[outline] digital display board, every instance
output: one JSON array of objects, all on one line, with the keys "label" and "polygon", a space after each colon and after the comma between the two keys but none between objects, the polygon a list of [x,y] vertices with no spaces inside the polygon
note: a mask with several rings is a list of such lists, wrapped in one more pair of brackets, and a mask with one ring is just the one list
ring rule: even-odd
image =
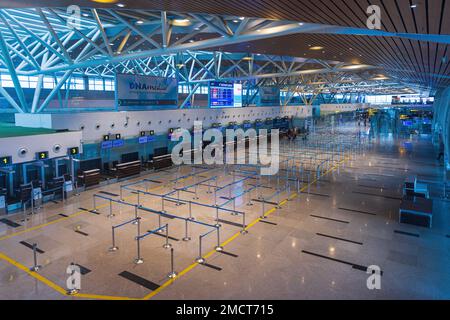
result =
[{"label": "digital display board", "polygon": [[49,158],[49,154],[48,151],[40,151],[42,152],[37,152],[36,155],[36,159],[39,160],[45,160]]},{"label": "digital display board", "polygon": [[1,157],[0,158],[0,166],[7,166],[12,165],[12,157],[10,156],[3,156]]},{"label": "digital display board", "polygon": [[209,82],[209,106],[212,108],[221,108],[242,107],[242,84],[237,83],[225,82]]},{"label": "digital display board", "polygon": [[68,149],[68,154],[71,155],[78,155],[79,153],[79,147],[73,147]]}]

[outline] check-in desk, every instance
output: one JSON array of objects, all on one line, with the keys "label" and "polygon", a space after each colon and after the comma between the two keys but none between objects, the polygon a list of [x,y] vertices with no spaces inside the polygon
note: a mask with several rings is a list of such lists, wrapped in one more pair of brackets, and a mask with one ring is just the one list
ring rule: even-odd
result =
[{"label": "check-in desk", "polygon": [[100,169],[91,169],[93,170],[80,171],[79,175],[78,173],[78,178],[81,183],[81,185],[83,185],[86,187],[97,185],[100,183],[101,176],[100,171]]},{"label": "check-in desk", "polygon": [[141,171],[141,162],[142,161],[139,160],[135,161],[117,164],[113,170],[114,175],[119,179],[137,175],[139,175]]},{"label": "check-in desk", "polygon": [[156,170],[165,168],[173,166],[172,165],[172,161],[171,154],[165,154],[167,155],[162,155],[154,157],[153,159],[154,167]]},{"label": "check-in desk", "polygon": [[433,205],[433,201],[422,197],[408,196],[404,196],[401,202],[399,212],[399,222],[402,223],[431,228],[432,226]]}]

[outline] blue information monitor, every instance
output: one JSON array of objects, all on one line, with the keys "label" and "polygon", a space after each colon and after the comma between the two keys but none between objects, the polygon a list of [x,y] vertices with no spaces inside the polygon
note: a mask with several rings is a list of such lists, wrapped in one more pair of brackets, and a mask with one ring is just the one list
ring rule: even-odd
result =
[{"label": "blue information monitor", "polygon": [[221,108],[242,107],[242,84],[235,83],[229,82],[209,82],[209,106],[212,108]]}]

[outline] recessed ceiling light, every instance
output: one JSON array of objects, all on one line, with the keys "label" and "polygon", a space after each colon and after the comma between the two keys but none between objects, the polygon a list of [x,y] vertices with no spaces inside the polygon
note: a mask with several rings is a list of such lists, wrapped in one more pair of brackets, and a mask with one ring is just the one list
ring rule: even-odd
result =
[{"label": "recessed ceiling light", "polygon": [[231,20],[235,23],[238,23],[240,21],[237,19]]},{"label": "recessed ceiling light", "polygon": [[188,19],[176,19],[172,20],[172,25],[177,26],[187,26],[191,25],[191,21]]},{"label": "recessed ceiling light", "polygon": [[418,5],[414,4],[409,7],[413,8],[416,8],[417,6]]},{"label": "recessed ceiling light", "polygon": [[116,5],[121,8],[125,7],[125,4],[121,3],[120,3],[116,4]]},{"label": "recessed ceiling light", "polygon": [[244,17],[239,17],[239,20],[244,20],[246,18]]},{"label": "recessed ceiling light", "polygon": [[324,49],[324,47],[320,46],[313,46],[308,49],[312,50],[316,50],[316,51]]},{"label": "recessed ceiling light", "polygon": [[299,23],[298,24],[298,25],[303,26],[305,24],[301,22]]},{"label": "recessed ceiling light", "polygon": [[91,1],[99,3],[106,3],[104,4],[111,3],[115,3],[119,1],[117,0],[91,0]]},{"label": "recessed ceiling light", "polygon": [[144,22],[145,21],[139,20],[135,23],[138,24],[143,24]]}]

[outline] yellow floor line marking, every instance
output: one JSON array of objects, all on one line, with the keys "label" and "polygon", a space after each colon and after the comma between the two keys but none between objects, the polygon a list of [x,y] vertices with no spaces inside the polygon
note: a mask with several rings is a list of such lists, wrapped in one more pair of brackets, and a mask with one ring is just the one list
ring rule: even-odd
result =
[{"label": "yellow floor line marking", "polygon": [[[36,272],[30,271],[30,269],[17,261],[11,258],[4,253],[0,252],[0,258],[21,270],[58,292],[66,296],[67,296],[67,291],[55,283]],[[17,232],[0,238],[0,241],[22,234],[36,230],[41,229],[45,227],[74,217],[89,212],[87,211],[81,210],[67,217],[63,217],[53,221],[32,227],[28,229]],[[77,297],[93,299],[114,300],[140,300],[137,298],[133,298],[116,296],[112,296],[91,294],[78,293],[70,296]],[[108,203],[101,205],[97,206],[97,210],[108,206]],[[148,190],[153,191],[165,187],[163,186],[158,186]],[[131,195],[122,199],[127,200],[135,195]],[[179,180],[184,181],[191,177],[189,177]]]},{"label": "yellow floor line marking", "polygon": [[[179,273],[177,278],[168,280],[162,285],[159,288],[140,299],[127,297],[100,295],[79,293],[72,295],[68,295],[65,289],[36,272],[31,271],[25,266],[16,261],[4,254],[0,252],[0,258],[28,274],[63,295],[91,299],[116,300],[146,300],[150,299],[172,283],[178,278],[195,268],[199,264],[196,262],[193,263]],[[69,216],[58,219],[54,221],[43,224],[0,238],[0,241],[11,237],[42,228],[60,221],[66,220],[82,213],[88,213],[85,211],[79,211]],[[224,247],[236,239],[242,233],[238,232],[220,244]],[[337,168],[342,163],[346,161],[346,158],[321,175],[322,177]],[[246,230],[248,230],[261,220],[261,218],[257,218],[247,225]],[[295,193],[280,203],[281,206],[286,203],[288,199],[293,199],[299,195]],[[205,259],[211,257],[216,251],[212,250],[203,256]],[[272,208],[263,215],[267,216],[276,211],[276,208]],[[96,207],[99,209],[106,207],[108,203]],[[162,185],[151,189],[153,191],[163,187]],[[308,185],[311,185],[317,182],[317,178],[316,178]],[[307,186],[304,186],[300,191],[306,190]],[[134,196],[128,196],[123,199],[128,199]],[[190,179],[190,177],[183,179],[184,180]]]},{"label": "yellow floor line marking", "polygon": [[[77,212],[68,216],[69,217],[64,217],[48,222],[29,228],[1,237],[0,236],[0,241],[8,239],[25,233],[41,229],[42,228],[55,224],[59,222],[64,221],[82,214],[88,213],[88,211],[82,210],[81,210]],[[149,191],[154,191],[158,189],[165,187],[163,186],[158,186],[153,188],[149,189]],[[105,204],[97,206],[97,209],[101,209],[107,207],[108,203]],[[129,196],[122,198],[125,200],[132,198],[135,195],[131,195]]]},{"label": "yellow floor line marking", "polygon": [[32,277],[38,280],[56,291],[64,295],[66,295],[66,290],[43,276],[36,272],[32,271],[27,267],[15,260],[14,260],[3,253],[0,252],[0,259],[1,259],[9,263],[15,267],[23,271]]},{"label": "yellow floor line marking", "polygon": [[[194,262],[186,268],[180,272],[176,278],[168,280],[156,290],[151,292],[142,298],[142,300],[149,300],[171,284],[177,279],[195,268],[200,263]],[[221,243],[221,246],[224,247],[233,241],[241,235],[240,231]],[[350,158],[341,160],[338,164],[332,167],[327,171],[320,176],[321,177],[326,175],[340,166],[344,162]],[[258,222],[263,219],[257,218],[247,225],[246,230],[247,230],[254,226]],[[202,257],[206,259],[211,256],[217,251],[212,250]],[[265,213],[264,216],[267,216],[271,214],[276,211],[276,208],[272,208]],[[288,197],[293,199],[299,195],[296,191],[293,195]],[[299,190],[302,192],[307,189],[308,185]],[[317,178],[312,181],[309,185],[311,185],[317,182]],[[286,199],[281,203],[286,203],[287,199]]]}]

